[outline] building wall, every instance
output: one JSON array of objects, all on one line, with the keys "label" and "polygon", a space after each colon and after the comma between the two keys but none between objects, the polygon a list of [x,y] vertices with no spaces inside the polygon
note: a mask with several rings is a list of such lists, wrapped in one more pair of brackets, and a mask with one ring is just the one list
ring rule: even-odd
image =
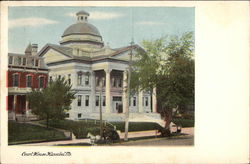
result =
[{"label": "building wall", "polygon": [[31,75],[32,77],[32,87],[30,88],[38,88],[39,86],[39,80],[38,80],[40,76],[44,76],[45,77],[44,82],[44,86],[48,85],[47,84],[48,77],[46,73],[26,72],[22,71],[10,70],[12,71],[8,71],[8,87],[13,87],[13,75],[15,74],[19,74],[19,86],[17,87],[22,88],[26,88],[26,85],[27,75]]}]

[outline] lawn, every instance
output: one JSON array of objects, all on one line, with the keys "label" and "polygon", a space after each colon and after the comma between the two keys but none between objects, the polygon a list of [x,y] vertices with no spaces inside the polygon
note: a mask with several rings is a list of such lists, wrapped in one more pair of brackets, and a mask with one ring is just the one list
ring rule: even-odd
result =
[{"label": "lawn", "polygon": [[[100,130],[100,125],[98,121],[96,122],[93,120],[86,120],[88,121],[82,120],[78,121],[68,120],[60,120],[54,121],[50,120],[49,125],[49,126],[61,129],[63,129],[71,131],[76,137],[77,138],[86,138],[88,132],[89,132],[95,135],[99,134]],[[136,131],[155,130],[161,128],[157,123],[143,122],[130,122],[129,125],[129,131]],[[120,132],[124,132],[125,123],[123,122],[112,122],[110,123],[117,127],[116,128],[116,129],[122,131]],[[107,123],[106,126],[110,128],[112,128],[114,127]],[[44,121],[42,121],[39,123],[46,124],[46,122]]]},{"label": "lawn", "polygon": [[39,142],[46,141],[59,140],[66,139],[66,138],[63,132],[61,132],[51,129],[47,129],[47,128],[29,124],[27,123],[18,123],[13,121],[9,121],[8,124],[8,138],[9,144],[30,143],[28,142]]}]

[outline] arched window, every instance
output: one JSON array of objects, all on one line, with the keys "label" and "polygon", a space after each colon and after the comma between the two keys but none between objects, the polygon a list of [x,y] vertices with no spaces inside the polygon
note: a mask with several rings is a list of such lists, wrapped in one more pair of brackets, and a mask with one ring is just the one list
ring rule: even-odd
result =
[{"label": "arched window", "polygon": [[78,72],[77,75],[77,85],[82,85],[82,72]]}]

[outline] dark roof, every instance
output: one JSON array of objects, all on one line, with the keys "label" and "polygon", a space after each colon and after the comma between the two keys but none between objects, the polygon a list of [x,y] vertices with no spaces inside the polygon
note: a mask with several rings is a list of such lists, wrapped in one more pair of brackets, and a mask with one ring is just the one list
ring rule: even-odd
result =
[{"label": "dark roof", "polygon": [[64,32],[62,36],[63,37],[69,35],[75,35],[73,34],[81,35],[88,34],[96,36],[100,36],[101,38],[101,36],[97,28],[93,25],[86,22],[80,22],[76,23],[68,27]]},{"label": "dark roof", "polygon": [[89,17],[89,13],[83,10],[80,11],[76,13],[76,15],[85,14],[83,15],[88,15]]}]

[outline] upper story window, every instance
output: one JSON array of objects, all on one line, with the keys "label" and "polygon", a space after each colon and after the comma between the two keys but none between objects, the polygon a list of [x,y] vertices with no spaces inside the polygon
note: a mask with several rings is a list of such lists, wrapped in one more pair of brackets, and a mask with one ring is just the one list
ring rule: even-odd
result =
[{"label": "upper story window", "polygon": [[23,60],[22,65],[26,65],[26,58],[23,58]]},{"label": "upper story window", "polygon": [[18,87],[19,85],[19,74],[15,73],[17,74],[13,74],[13,87]]},{"label": "upper story window", "polygon": [[31,62],[32,66],[36,65],[35,64],[35,59],[32,59]]},{"label": "upper story window", "polygon": [[13,56],[9,56],[9,64],[13,64]]},{"label": "upper story window", "polygon": [[39,65],[39,60],[37,58],[35,61],[35,66],[38,67]]},{"label": "upper story window", "polygon": [[26,76],[26,87],[32,87],[32,77],[33,76],[30,75]]},{"label": "upper story window", "polygon": [[90,78],[88,73],[85,77],[85,85],[89,85],[89,80]]},{"label": "upper story window", "polygon": [[81,106],[82,96],[80,95],[78,95],[77,102],[77,106]]},{"label": "upper story window", "polygon": [[22,58],[20,57],[18,57],[18,61],[17,59],[18,63],[18,65],[21,65]]},{"label": "upper story window", "polygon": [[77,85],[82,85],[82,73],[78,73],[77,76]]},{"label": "upper story window", "polygon": [[44,88],[45,86],[44,81],[45,83],[45,77],[44,76],[40,76],[39,79],[39,88]]},{"label": "upper story window", "polygon": [[122,87],[122,78],[119,78],[118,81],[118,87]]}]

